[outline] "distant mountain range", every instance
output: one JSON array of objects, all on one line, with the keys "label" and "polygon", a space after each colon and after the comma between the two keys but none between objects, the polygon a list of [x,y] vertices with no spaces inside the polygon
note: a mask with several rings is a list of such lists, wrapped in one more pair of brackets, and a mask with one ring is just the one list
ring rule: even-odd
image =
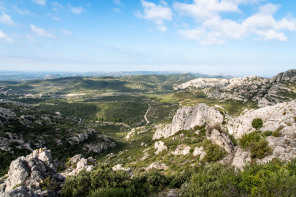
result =
[{"label": "distant mountain range", "polygon": [[[170,71],[134,71],[112,72],[34,72],[14,71],[0,71],[0,80],[3,81],[20,81],[27,80],[46,79],[50,79],[68,77],[75,77],[79,76],[86,77],[107,76],[121,76],[142,75],[166,75],[179,74],[183,74],[186,72]],[[213,78],[232,78],[235,77],[231,75],[217,74],[199,73],[195,72],[189,72],[189,74],[191,74],[196,77]]]}]

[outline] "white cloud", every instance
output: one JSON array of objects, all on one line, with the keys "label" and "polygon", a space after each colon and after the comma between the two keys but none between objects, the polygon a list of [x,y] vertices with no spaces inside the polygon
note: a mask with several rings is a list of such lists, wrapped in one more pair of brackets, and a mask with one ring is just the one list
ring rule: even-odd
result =
[{"label": "white cloud", "polygon": [[[250,16],[240,22],[233,20],[223,18],[219,12],[235,12],[240,11],[237,6],[241,3],[246,3],[245,1],[221,0],[222,1],[210,0],[207,2],[204,0],[195,0],[193,4],[176,3],[175,8],[179,9],[181,12],[186,11],[197,20],[197,28],[179,30],[179,33],[186,38],[198,41],[199,43],[204,45],[223,44],[227,42],[227,40],[242,39],[247,37],[254,36],[261,40],[270,40],[287,41],[284,31],[296,31],[296,19],[285,17],[279,20],[274,19],[274,14],[279,10],[280,6],[271,3],[261,6],[256,14]],[[202,7],[202,2],[205,9],[201,12],[196,12]],[[210,3],[214,4],[211,8],[207,7]],[[223,1],[225,3],[222,7]]]},{"label": "white cloud", "polygon": [[1,41],[2,39],[7,42],[14,42],[14,40],[5,34],[0,30],[0,37]]},{"label": "white cloud", "polygon": [[14,5],[11,6],[18,14],[23,15],[32,15],[32,14],[29,10],[25,9],[21,9]]},{"label": "white cloud", "polygon": [[72,32],[68,30],[62,29],[61,28],[61,33],[64,35],[68,36],[72,34]]},{"label": "white cloud", "polygon": [[113,0],[114,4],[119,5],[121,4],[121,1],[119,0]]},{"label": "white cloud", "polygon": [[38,36],[43,37],[54,38],[56,37],[45,30],[36,26],[32,24],[31,23],[30,27],[33,32]]},{"label": "white cloud", "polygon": [[52,6],[58,8],[63,8],[63,5],[62,5],[57,2],[52,2]]},{"label": "white cloud", "polygon": [[112,8],[112,10],[116,12],[121,13],[121,10],[118,8]]},{"label": "white cloud", "polygon": [[31,0],[35,3],[43,6],[46,5],[46,0]]},{"label": "white cloud", "polygon": [[14,25],[15,23],[11,18],[10,16],[5,13],[2,13],[2,15],[0,15],[0,23],[7,25]]},{"label": "white cloud", "polygon": [[83,8],[79,6],[80,7],[72,7],[70,8],[72,13],[79,14],[81,14],[82,13],[84,9]]},{"label": "white cloud", "polygon": [[138,12],[137,15],[138,17],[154,22],[157,26],[158,29],[162,31],[166,31],[167,29],[165,25],[164,26],[164,21],[168,21],[172,20],[172,13],[171,9],[167,7],[166,2],[162,0],[161,5],[157,5],[153,3],[145,1],[146,0],[141,0],[142,8],[143,6],[143,11],[142,13]]}]

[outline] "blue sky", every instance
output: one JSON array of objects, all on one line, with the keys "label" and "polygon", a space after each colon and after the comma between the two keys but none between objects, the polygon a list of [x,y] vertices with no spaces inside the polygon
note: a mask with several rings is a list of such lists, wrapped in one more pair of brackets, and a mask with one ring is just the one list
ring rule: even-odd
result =
[{"label": "blue sky", "polygon": [[271,76],[279,72],[296,67],[296,2],[292,0],[194,0],[35,0],[0,0],[0,70],[37,71],[75,71],[79,72],[96,71],[140,71],[147,70],[221,73],[239,75],[251,75]]}]

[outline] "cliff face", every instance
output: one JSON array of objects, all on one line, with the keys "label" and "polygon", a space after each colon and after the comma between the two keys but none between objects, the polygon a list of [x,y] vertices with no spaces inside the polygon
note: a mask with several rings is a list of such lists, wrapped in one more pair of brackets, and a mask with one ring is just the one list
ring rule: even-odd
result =
[{"label": "cliff face", "polygon": [[205,93],[208,98],[219,100],[233,100],[245,102],[256,102],[259,107],[269,106],[278,103],[292,100],[296,98],[296,91],[294,87],[296,80],[296,70],[290,70],[279,74],[270,79],[254,76],[239,78],[228,79],[214,78],[198,78],[185,83],[179,85],[175,87],[175,90],[182,90],[188,88],[195,88]]},{"label": "cliff face", "polygon": [[202,126],[206,124],[206,123],[210,125],[221,124],[223,120],[223,116],[219,111],[212,107],[210,107],[205,104],[200,104],[198,105],[193,107],[187,106],[183,107],[178,110],[173,118],[172,123],[168,125],[161,129],[158,129],[153,136],[153,139],[159,139],[162,137],[166,138],[175,134],[179,131],[182,130],[187,130],[192,129],[196,126]]}]

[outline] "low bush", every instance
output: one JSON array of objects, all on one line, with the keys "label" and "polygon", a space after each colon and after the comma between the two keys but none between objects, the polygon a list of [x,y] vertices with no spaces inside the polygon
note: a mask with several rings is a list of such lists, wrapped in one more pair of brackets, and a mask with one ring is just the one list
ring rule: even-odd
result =
[{"label": "low bush", "polygon": [[226,153],[225,150],[218,146],[219,145],[214,144],[209,140],[204,140],[203,144],[202,145],[206,153],[206,154],[203,159],[206,162],[213,162],[217,161],[221,159],[225,156]]},{"label": "low bush", "polygon": [[262,119],[258,118],[257,118],[253,120],[252,123],[253,128],[258,129],[262,128],[263,127],[263,123]]}]

